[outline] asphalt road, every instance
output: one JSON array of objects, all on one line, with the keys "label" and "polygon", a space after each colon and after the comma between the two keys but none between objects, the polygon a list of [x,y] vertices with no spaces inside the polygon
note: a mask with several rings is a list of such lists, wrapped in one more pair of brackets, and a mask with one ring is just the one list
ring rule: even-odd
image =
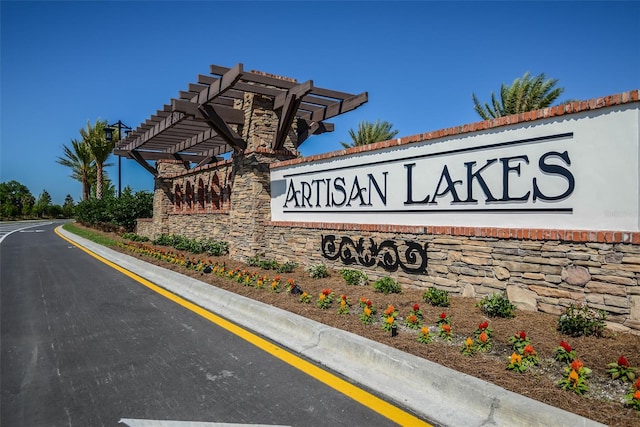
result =
[{"label": "asphalt road", "polygon": [[394,424],[384,417],[179,305],[152,291],[71,245],[52,232],[57,224],[44,224],[4,236],[0,248],[0,320],[1,324],[0,359],[1,403],[0,422],[1,426],[114,426],[121,420],[174,420],[196,422],[300,426],[385,426]]}]

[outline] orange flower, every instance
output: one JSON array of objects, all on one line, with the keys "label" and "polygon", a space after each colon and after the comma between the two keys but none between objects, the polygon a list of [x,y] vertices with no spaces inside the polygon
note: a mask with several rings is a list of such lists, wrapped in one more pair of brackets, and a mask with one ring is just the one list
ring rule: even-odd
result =
[{"label": "orange flower", "polygon": [[572,369],[569,375],[569,380],[574,383],[574,387],[576,387],[579,377],[578,373],[574,370]]},{"label": "orange flower", "polygon": [[486,343],[488,341],[488,337],[486,333],[484,331],[479,335],[479,339],[482,343]]},{"label": "orange flower", "polygon": [[385,310],[384,314],[387,316],[392,315],[394,313],[395,309],[393,305],[389,305],[387,309]]},{"label": "orange flower", "polygon": [[324,301],[326,297],[327,296],[323,293],[322,292],[319,296],[319,299],[322,301]]},{"label": "orange flower", "polygon": [[465,344],[467,347],[471,347],[473,344],[473,342],[470,337],[468,337],[465,342]]},{"label": "orange flower", "polygon": [[393,316],[389,316],[391,317],[386,318],[386,320],[385,320],[387,324],[391,324],[390,325],[394,323],[395,319]]},{"label": "orange flower", "polygon": [[524,357],[534,355],[535,353],[535,352],[534,348],[530,345],[526,345],[523,350]]},{"label": "orange flower", "polygon": [[640,401],[640,390],[636,390],[636,391],[633,396],[633,399],[636,400]]},{"label": "orange flower", "polygon": [[364,314],[367,316],[371,316],[371,309],[367,306],[365,307],[364,308]]},{"label": "orange flower", "polygon": [[346,302],[343,298],[340,303],[342,309],[343,308],[346,306]]},{"label": "orange flower", "polygon": [[521,364],[522,360],[522,356],[521,356],[514,352],[512,354],[510,358],[510,364],[514,365],[519,364]]},{"label": "orange flower", "polygon": [[429,328],[425,326],[421,328],[421,334],[424,336],[428,336],[429,334]]},{"label": "orange flower", "polygon": [[640,390],[640,378],[638,378],[633,385],[634,389],[636,390]]},{"label": "orange flower", "polygon": [[445,333],[449,334],[451,330],[451,326],[448,324],[444,324],[442,325],[442,329]]}]

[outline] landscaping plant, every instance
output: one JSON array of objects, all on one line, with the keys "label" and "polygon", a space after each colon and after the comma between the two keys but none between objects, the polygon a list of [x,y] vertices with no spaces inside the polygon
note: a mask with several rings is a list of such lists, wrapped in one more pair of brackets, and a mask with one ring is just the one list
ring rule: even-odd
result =
[{"label": "landscaping plant", "polygon": [[574,337],[583,336],[601,336],[605,326],[606,313],[601,310],[594,310],[589,308],[586,304],[578,305],[571,304],[560,317],[558,321],[558,330],[562,333]]},{"label": "landscaping plant", "polygon": [[511,318],[515,316],[515,307],[503,293],[495,293],[484,297],[483,297],[477,305],[482,309],[482,311],[491,317]]},{"label": "landscaping plant", "polygon": [[423,293],[423,300],[429,303],[434,306],[443,307],[448,307],[450,304],[450,300],[448,291],[438,289],[434,287],[430,287],[428,290]]}]

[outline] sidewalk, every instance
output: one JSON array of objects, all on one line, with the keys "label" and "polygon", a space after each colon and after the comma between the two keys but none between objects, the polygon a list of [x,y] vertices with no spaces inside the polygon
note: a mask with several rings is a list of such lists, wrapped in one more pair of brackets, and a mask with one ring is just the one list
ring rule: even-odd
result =
[{"label": "sidewalk", "polygon": [[602,424],[506,390],[495,385],[348,332],[333,328],[303,317],[209,285],[181,274],[152,265],[133,257],[109,249],[68,232],[59,227],[60,234],[112,262],[210,311],[271,340],[296,353],[349,378],[355,383],[375,391],[400,406],[408,408],[422,418],[435,425],[471,427],[476,426],[601,426]]}]

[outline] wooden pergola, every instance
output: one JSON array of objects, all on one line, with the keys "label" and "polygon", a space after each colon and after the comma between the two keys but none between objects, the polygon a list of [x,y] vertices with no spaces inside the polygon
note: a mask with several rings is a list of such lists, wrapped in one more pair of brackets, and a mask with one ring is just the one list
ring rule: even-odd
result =
[{"label": "wooden pergola", "polygon": [[115,155],[134,159],[152,174],[156,175],[156,170],[146,162],[164,159],[173,159],[182,161],[189,166],[197,167],[216,161],[222,154],[247,149],[247,143],[234,129],[234,125],[243,125],[245,119],[243,110],[233,107],[237,100],[243,100],[245,93],[264,95],[273,98],[273,109],[278,113],[279,121],[271,145],[272,150],[282,149],[287,136],[291,130],[293,123],[297,120],[297,148],[311,135],[333,131],[334,125],[326,120],[354,109],[367,102],[369,95],[365,92],[357,95],[315,87],[311,80],[299,84],[295,79],[281,78],[255,71],[245,72],[241,63],[232,68],[210,65],[210,75],[199,75],[197,83],[191,83],[186,91],[180,91],[179,96],[119,141],[114,150]]}]

